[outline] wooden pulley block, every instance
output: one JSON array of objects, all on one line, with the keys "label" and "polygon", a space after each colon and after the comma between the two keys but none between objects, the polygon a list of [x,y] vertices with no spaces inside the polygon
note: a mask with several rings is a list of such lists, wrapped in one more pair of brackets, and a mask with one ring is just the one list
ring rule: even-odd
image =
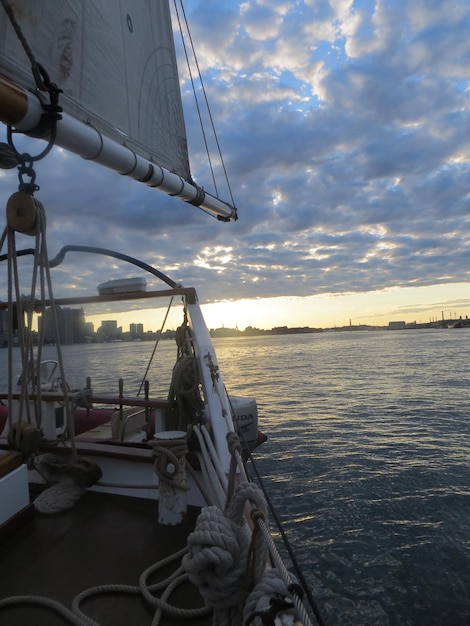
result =
[{"label": "wooden pulley block", "polygon": [[35,200],[31,195],[23,191],[18,191],[11,196],[7,202],[6,213],[7,222],[10,227],[16,231],[24,234],[31,235],[35,235],[36,213]]}]

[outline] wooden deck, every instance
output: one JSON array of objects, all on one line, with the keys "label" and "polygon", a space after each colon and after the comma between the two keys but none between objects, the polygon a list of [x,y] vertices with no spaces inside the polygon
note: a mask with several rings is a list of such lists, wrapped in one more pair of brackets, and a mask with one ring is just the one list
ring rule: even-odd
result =
[{"label": "wooden deck", "polygon": [[[5,537],[0,534],[0,598],[16,595],[39,595],[55,599],[70,608],[74,597],[84,589],[105,584],[119,584],[138,585],[139,576],[146,568],[185,545],[187,535],[193,526],[197,511],[190,511],[187,522],[181,527],[161,527],[157,521],[157,503],[153,501],[88,492],[68,511],[52,516],[39,515],[31,508],[21,524],[16,524],[14,530]],[[152,621],[153,611],[139,595],[113,593],[99,596],[83,602],[81,606],[88,616],[104,626],[144,626]],[[0,625],[5,626],[23,626],[28,623],[37,626],[64,626],[67,622],[49,609],[29,606],[19,606],[0,609]],[[184,608],[194,608],[202,605],[198,592],[188,583],[176,590],[170,599],[171,604]],[[178,621],[164,618],[161,623],[167,625],[189,623],[199,626],[211,624],[209,616],[198,620]],[[174,570],[173,564],[150,582],[161,580]]]}]

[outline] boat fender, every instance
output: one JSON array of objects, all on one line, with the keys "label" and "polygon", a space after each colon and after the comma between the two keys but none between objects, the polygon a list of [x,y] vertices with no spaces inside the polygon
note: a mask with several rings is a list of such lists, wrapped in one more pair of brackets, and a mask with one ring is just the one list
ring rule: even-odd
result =
[{"label": "boat fender", "polygon": [[34,197],[25,191],[19,191],[12,194],[7,203],[6,211],[7,223],[12,229],[23,234],[31,235],[35,235],[36,215],[36,207]]},{"label": "boat fender", "polygon": [[257,438],[256,442],[255,447],[258,447],[267,441],[268,439],[267,435],[261,431],[258,430]]}]

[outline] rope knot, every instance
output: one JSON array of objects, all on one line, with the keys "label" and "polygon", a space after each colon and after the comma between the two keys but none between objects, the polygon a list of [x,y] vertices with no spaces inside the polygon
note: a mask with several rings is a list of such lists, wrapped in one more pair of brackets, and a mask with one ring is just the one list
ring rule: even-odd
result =
[{"label": "rope knot", "polygon": [[92,395],[92,388],[83,388],[78,390],[73,397],[72,402],[73,407],[79,407],[89,409],[93,408],[93,405],[90,399]]},{"label": "rope knot", "polygon": [[253,509],[251,513],[251,517],[252,521],[256,524],[257,521],[260,520],[265,521],[266,519],[265,512],[258,508],[257,509]]},{"label": "rope knot", "polygon": [[233,457],[237,451],[241,454],[242,449],[241,446],[239,437],[237,433],[233,432],[228,432],[226,436],[228,448],[231,456]]},{"label": "rope knot", "polygon": [[245,528],[225,517],[220,509],[214,505],[203,509],[199,515],[195,529],[188,539],[189,554],[183,559],[183,566],[188,574],[190,580],[199,590],[205,601],[206,605],[214,609],[226,609],[237,606],[240,590],[243,585],[245,570],[245,563],[249,546],[249,539]]},{"label": "rope knot", "polygon": [[[244,514],[244,508],[247,501],[253,502],[256,506],[257,515],[264,519],[266,512],[266,505],[263,494],[254,484],[244,482],[237,486],[228,504],[225,516],[218,507],[213,506],[204,508],[198,518],[194,532],[188,538],[189,553],[182,562],[190,580],[199,590],[207,605],[215,611],[213,624],[238,623],[247,592],[247,572],[253,584],[260,579],[266,565],[267,555],[267,546],[260,532],[255,532],[251,538]],[[226,621],[227,611],[231,616],[231,621]]]},{"label": "rope knot", "polygon": [[[292,624],[294,617],[294,607],[289,590],[284,581],[281,572],[275,568],[266,572],[258,583],[251,592],[247,599],[243,612],[244,622],[245,626],[260,626],[289,623]],[[288,619],[283,621],[283,617]]]}]

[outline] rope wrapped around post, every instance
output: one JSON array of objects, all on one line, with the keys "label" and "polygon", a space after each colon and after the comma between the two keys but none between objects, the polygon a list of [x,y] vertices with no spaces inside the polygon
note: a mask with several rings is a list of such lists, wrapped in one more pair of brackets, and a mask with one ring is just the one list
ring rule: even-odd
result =
[{"label": "rope wrapped around post", "polygon": [[235,489],[225,515],[218,507],[212,506],[204,508],[199,515],[195,529],[188,539],[189,553],[183,558],[183,566],[188,574],[190,580],[199,590],[207,606],[213,608],[213,624],[219,626],[231,626],[240,623],[244,599],[246,595],[247,567],[249,562],[253,567],[256,583],[266,567],[267,548],[262,538],[253,551],[249,529],[244,516],[244,508],[247,500],[253,502],[257,508],[266,514],[266,505],[263,494],[256,486],[250,483],[243,483]]},{"label": "rope wrapped around post", "polygon": [[149,444],[152,446],[155,459],[154,467],[159,479],[159,522],[165,525],[177,525],[184,521],[187,509],[186,498],[186,455],[188,451],[186,433],[182,431],[165,431],[155,435],[155,439]]}]

